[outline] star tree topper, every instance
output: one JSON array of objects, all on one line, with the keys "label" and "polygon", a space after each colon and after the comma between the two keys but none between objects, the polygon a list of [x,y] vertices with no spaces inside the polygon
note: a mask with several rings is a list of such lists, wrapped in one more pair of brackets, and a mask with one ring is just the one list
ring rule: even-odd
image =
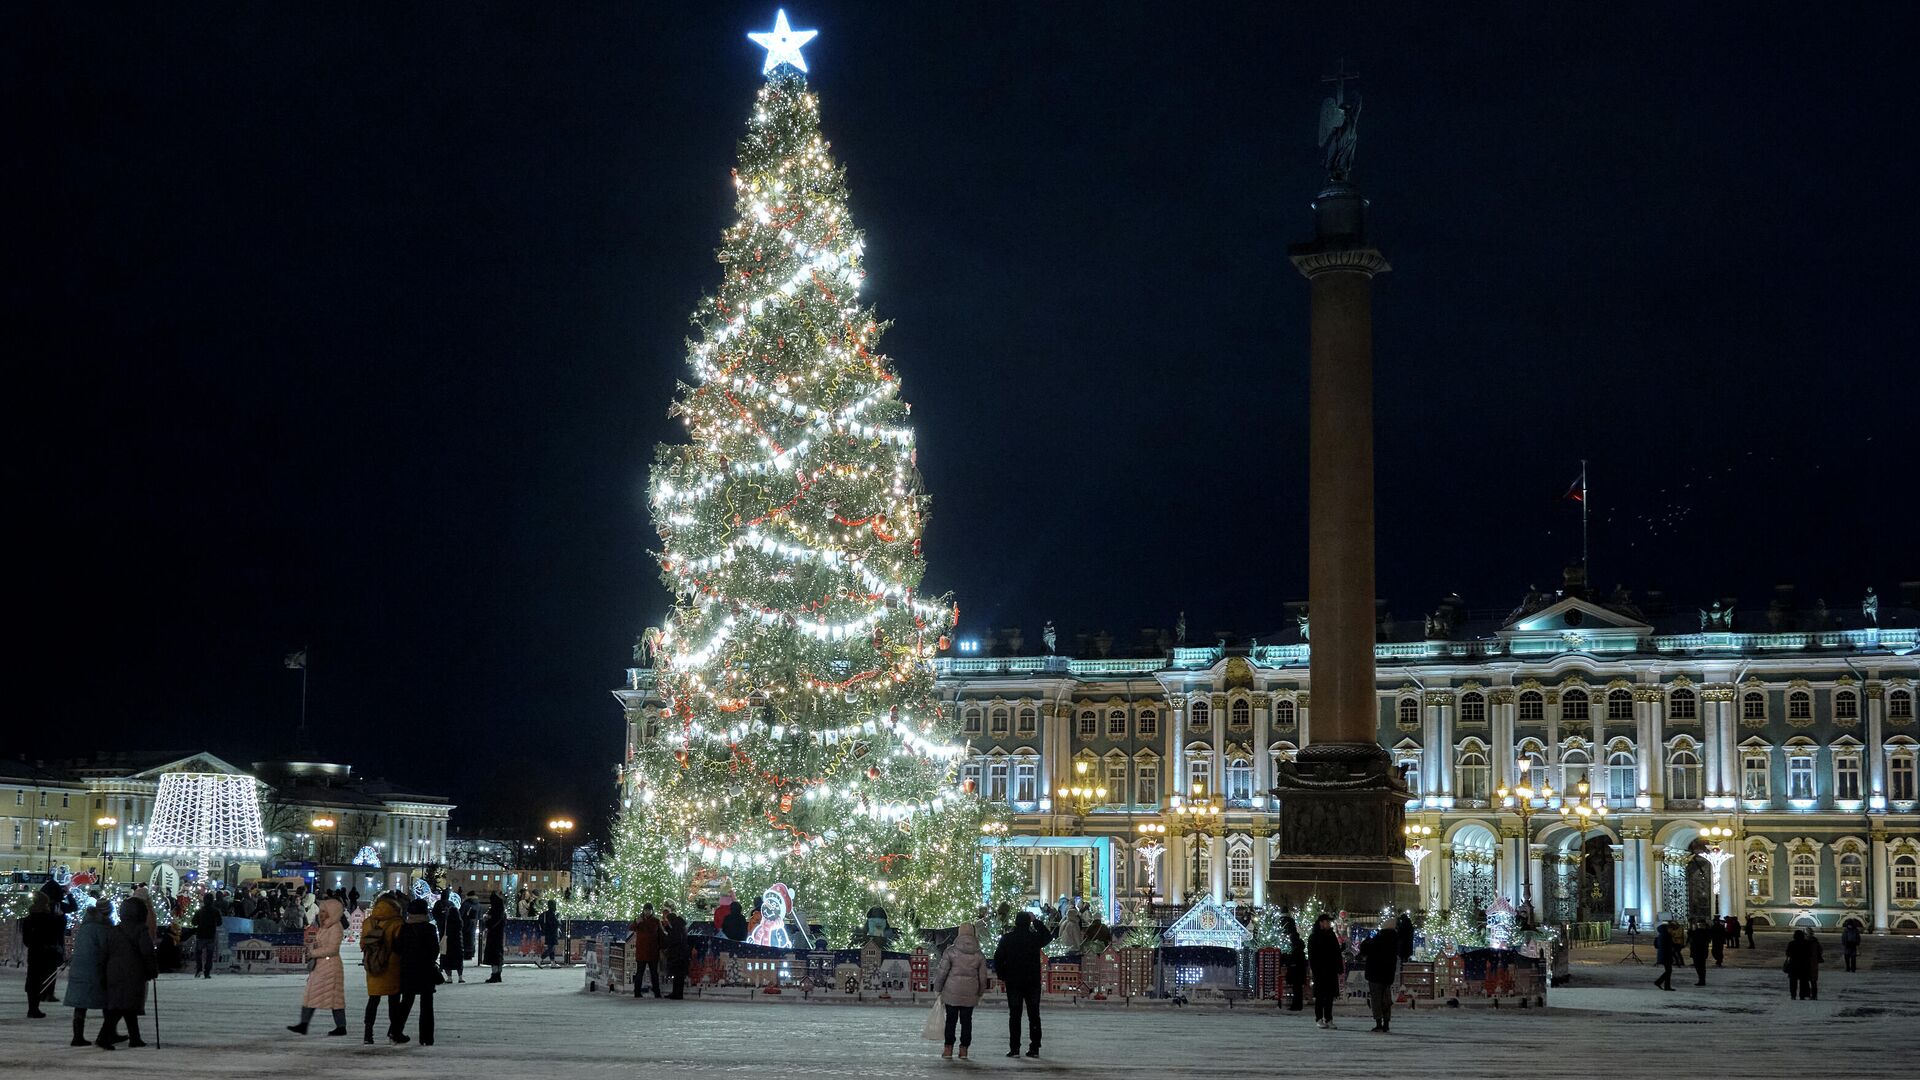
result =
[{"label": "star tree topper", "polygon": [[773,29],[768,32],[750,32],[747,36],[767,51],[762,74],[772,73],[780,64],[790,64],[803,73],[808,70],[800,49],[818,35],[816,30],[795,30],[791,28],[783,9],[776,12],[776,19]]}]

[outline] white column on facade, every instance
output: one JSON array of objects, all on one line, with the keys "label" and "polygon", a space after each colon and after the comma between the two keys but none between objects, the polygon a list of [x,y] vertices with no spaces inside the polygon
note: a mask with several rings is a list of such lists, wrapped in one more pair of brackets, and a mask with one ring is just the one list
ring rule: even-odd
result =
[{"label": "white column on facade", "polygon": [[[1265,805],[1265,794],[1274,786],[1271,771],[1271,755],[1268,750],[1274,737],[1271,720],[1273,699],[1270,693],[1264,692],[1255,696],[1253,713],[1254,733],[1252,745],[1253,789],[1257,805]],[[1256,866],[1256,880],[1264,878],[1264,871]]]},{"label": "white column on facade", "polygon": [[1534,778],[1532,782],[1536,789],[1544,783],[1556,789],[1562,787],[1562,775],[1559,770],[1561,759],[1560,747],[1562,735],[1561,727],[1562,707],[1559,691],[1549,691],[1546,696],[1544,708],[1546,720],[1545,756],[1549,779]]},{"label": "white column on facade", "polygon": [[1212,755],[1207,790],[1209,794],[1226,797],[1224,780],[1227,756],[1226,747],[1228,709],[1226,701],[1222,699],[1214,702],[1215,708],[1211,711]]},{"label": "white column on facade", "polygon": [[1209,839],[1209,887],[1213,898],[1216,902],[1225,903],[1228,897],[1228,871],[1227,844],[1225,835],[1211,835]]},{"label": "white column on facade", "polygon": [[1885,775],[1887,764],[1884,742],[1884,686],[1874,680],[1865,685],[1862,696],[1865,702],[1867,727],[1865,752],[1868,763],[1869,794],[1879,800],[1879,805],[1884,808],[1887,791]]},{"label": "white column on facade", "polygon": [[1506,827],[1502,827],[1495,863],[1496,894],[1506,898],[1518,909],[1521,902],[1520,877],[1524,863],[1520,845],[1521,841],[1515,835],[1508,835]]},{"label": "white column on facade", "polygon": [[1611,845],[1613,882],[1613,895],[1615,899],[1613,922],[1615,926],[1624,925],[1624,917],[1620,909],[1625,906],[1623,898],[1632,895],[1629,891],[1630,875],[1626,860],[1627,845],[1624,839]]},{"label": "white column on facade", "polygon": [[1547,896],[1545,866],[1545,859],[1548,853],[1545,845],[1528,842],[1527,846],[1528,856],[1528,872],[1531,883],[1534,919],[1538,922],[1544,922],[1546,917]]},{"label": "white column on facade", "polygon": [[1512,773],[1516,760],[1516,691],[1508,686],[1490,692],[1490,706],[1493,710],[1493,788],[1510,787],[1514,784]]},{"label": "white column on facade", "polygon": [[1269,870],[1270,857],[1269,838],[1264,829],[1253,830],[1251,854],[1253,867],[1252,882],[1252,902],[1257,910],[1266,904],[1266,882]]},{"label": "white column on facade", "polygon": [[1436,796],[1442,791],[1441,766],[1444,755],[1439,734],[1439,709],[1435,695],[1422,690],[1421,709],[1421,745],[1420,794],[1424,797]]},{"label": "white column on facade", "polygon": [[1636,702],[1636,707],[1643,705],[1646,709],[1647,742],[1641,755],[1647,769],[1647,792],[1652,798],[1654,807],[1658,808],[1664,799],[1665,777],[1665,761],[1663,707],[1662,702],[1653,695],[1646,695],[1644,701]]},{"label": "white column on facade", "polygon": [[1646,696],[1636,694],[1634,707],[1635,719],[1634,733],[1637,783],[1636,794],[1652,794],[1651,775],[1657,767],[1651,736],[1651,702]]},{"label": "white column on facade", "polygon": [[1187,794],[1186,745],[1187,741],[1186,718],[1186,694],[1167,694],[1170,723],[1171,741],[1167,758],[1172,768],[1172,776],[1167,778],[1168,784],[1163,790],[1169,794]]},{"label": "white column on facade", "polygon": [[1660,915],[1660,876],[1661,870],[1658,851],[1653,844],[1650,837],[1643,836],[1635,840],[1639,855],[1641,902],[1641,924],[1643,928],[1653,926]]},{"label": "white column on facade", "polygon": [[1188,836],[1184,833],[1170,832],[1167,837],[1166,851],[1164,855],[1165,863],[1162,880],[1169,903],[1179,905],[1185,903],[1190,860],[1187,850]]},{"label": "white column on facade", "polygon": [[1870,860],[1871,876],[1870,880],[1871,928],[1875,933],[1886,933],[1889,928],[1889,900],[1891,887],[1890,870],[1886,833],[1877,831],[1872,834]]},{"label": "white column on facade", "polygon": [[1440,782],[1438,792],[1450,801],[1456,791],[1454,755],[1455,733],[1454,713],[1456,698],[1454,690],[1439,691],[1439,704],[1437,708],[1437,723],[1439,770]]},{"label": "white column on facade", "polygon": [[1606,789],[1606,717],[1609,706],[1608,702],[1611,690],[1594,695],[1590,700],[1588,717],[1590,724],[1591,742],[1587,780],[1592,793],[1605,797]]},{"label": "white column on facade", "polygon": [[1723,730],[1726,719],[1714,702],[1700,702],[1704,750],[1703,762],[1704,770],[1703,793],[1709,797],[1732,795],[1726,784],[1727,770],[1723,767],[1727,754]]},{"label": "white column on facade", "polygon": [[1303,748],[1309,743],[1310,735],[1310,719],[1309,715],[1310,693],[1303,687],[1296,693],[1297,741],[1297,746]]},{"label": "white column on facade", "polygon": [[1724,794],[1737,796],[1739,792],[1741,762],[1738,747],[1736,704],[1731,695],[1717,703],[1718,728],[1720,747],[1721,786]]}]

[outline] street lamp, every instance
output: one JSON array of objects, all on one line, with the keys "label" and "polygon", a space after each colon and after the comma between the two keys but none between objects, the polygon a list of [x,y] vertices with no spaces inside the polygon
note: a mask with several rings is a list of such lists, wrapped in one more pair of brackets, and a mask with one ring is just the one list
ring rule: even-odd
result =
[{"label": "street lamp", "polygon": [[[1576,876],[1576,922],[1587,906],[1586,879],[1586,843],[1590,827],[1597,822],[1603,822],[1609,811],[1602,797],[1589,797],[1589,784],[1582,780],[1578,786],[1580,798],[1572,807],[1564,804],[1558,809],[1564,822],[1578,822],[1580,842],[1578,868]],[[1594,891],[1598,892],[1598,884],[1596,880]]]},{"label": "street lamp", "polygon": [[1719,915],[1720,894],[1722,879],[1722,869],[1725,863],[1734,857],[1734,853],[1726,849],[1737,836],[1733,828],[1715,825],[1701,830],[1700,837],[1709,845],[1702,855],[1710,863],[1715,915]]},{"label": "street lamp", "polygon": [[[334,818],[324,815],[317,815],[311,821],[311,826],[316,834],[328,834],[337,826]],[[319,861],[320,853],[320,846],[316,841],[316,861]],[[319,835],[314,838],[318,841]]]},{"label": "street lamp", "polygon": [[106,893],[111,894],[111,884],[113,853],[110,833],[119,823],[118,818],[111,815],[102,815],[96,819],[95,826],[102,831],[102,855],[104,866],[104,885]]},{"label": "street lamp", "polygon": [[1425,858],[1434,852],[1425,845],[1425,840],[1435,832],[1432,826],[1421,824],[1408,824],[1402,828],[1407,841],[1406,856],[1412,866],[1416,891],[1420,884],[1422,868]]},{"label": "street lamp", "polygon": [[1146,859],[1147,881],[1140,887],[1144,898],[1150,902],[1158,886],[1158,858],[1166,849],[1164,838],[1168,828],[1163,822],[1140,822],[1136,826],[1137,841],[1134,848]]},{"label": "street lamp", "polygon": [[1520,868],[1523,887],[1522,924],[1530,928],[1535,920],[1531,887],[1531,835],[1530,822],[1537,809],[1533,804],[1533,798],[1540,798],[1543,807],[1554,796],[1551,787],[1543,784],[1536,792],[1529,784],[1531,761],[1524,758],[1517,763],[1518,785],[1512,790],[1501,786],[1496,793],[1503,806],[1515,810],[1521,819],[1522,831],[1522,855]]},{"label": "street lamp", "polygon": [[[575,829],[575,823],[571,818],[557,817],[547,822],[547,828],[555,837],[557,842],[564,842],[565,837]],[[557,864],[561,861],[561,856],[557,854],[549,860]],[[558,865],[552,868],[559,869]]]},{"label": "street lamp", "polygon": [[1063,786],[1057,790],[1058,797],[1074,814],[1083,828],[1086,817],[1107,800],[1108,788],[1094,786],[1088,776],[1089,766],[1087,761],[1077,761],[1074,768],[1076,779],[1074,786]]},{"label": "street lamp", "polygon": [[[1217,826],[1223,809],[1217,798],[1207,797],[1204,783],[1194,782],[1191,798],[1184,800],[1179,796],[1173,796],[1171,812],[1176,815],[1176,821],[1186,822],[1186,831],[1204,834],[1212,827]],[[1191,850],[1189,888],[1194,892],[1201,892],[1200,871],[1200,848],[1198,843],[1192,843]]]}]

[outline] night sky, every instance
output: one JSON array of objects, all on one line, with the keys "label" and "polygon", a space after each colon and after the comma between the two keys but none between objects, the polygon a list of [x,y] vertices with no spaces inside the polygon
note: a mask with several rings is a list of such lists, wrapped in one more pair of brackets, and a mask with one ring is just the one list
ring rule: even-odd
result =
[{"label": "night sky", "polygon": [[[1466,18],[1444,5],[848,4],[789,2],[793,25],[821,31],[805,54],[868,247],[868,295],[887,318],[933,500],[927,588],[955,592],[967,630],[1018,623],[1133,635],[1185,611],[1195,636],[1272,631],[1305,591],[1305,286],[1284,255],[1307,232],[1320,78],[1346,56],[1365,99],[1357,172],[1393,270],[1376,289],[1380,594],[1407,619],[1457,590],[1472,608],[1508,608],[1579,555],[1578,507],[1560,497],[1591,458],[1595,579],[1694,602],[1793,582],[1841,607],[1920,575],[1920,507],[1914,492],[1915,235],[1911,5],[1488,5]],[[461,802],[465,819],[603,811],[622,737],[615,687],[638,631],[665,614],[641,489],[683,361],[688,312],[718,280],[712,253],[733,211],[727,173],[755,90],[771,3],[12,5],[0,19],[0,78],[12,131],[6,478],[13,493],[9,749],[50,758],[100,748],[207,748],[243,763],[286,748],[301,705],[284,653],[311,647],[311,721],[334,758]]]}]

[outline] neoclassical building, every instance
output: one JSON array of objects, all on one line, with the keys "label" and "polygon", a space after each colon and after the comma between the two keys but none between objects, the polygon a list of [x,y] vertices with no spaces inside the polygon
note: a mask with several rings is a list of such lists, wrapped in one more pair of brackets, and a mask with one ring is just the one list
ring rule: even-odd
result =
[{"label": "neoclassical building", "polygon": [[[1413,853],[1426,906],[1473,909],[1503,895],[1557,922],[1752,913],[1762,924],[1835,926],[1851,917],[1873,930],[1920,932],[1920,730],[1914,725],[1920,662],[1920,600],[1882,608],[1874,597],[1850,611],[1803,610],[1784,595],[1755,612],[1727,604],[1648,614],[1621,595],[1602,602],[1578,587],[1531,595],[1507,616],[1476,620],[1453,601],[1403,634],[1387,623],[1376,649],[1380,741],[1400,763],[1416,796],[1408,821],[1430,830]],[[1178,905],[1205,891],[1220,899],[1265,903],[1279,815],[1268,794],[1276,765],[1313,740],[1305,621],[1281,634],[1240,644],[1174,645],[1138,657],[1026,655],[1002,647],[936,660],[941,695],[971,743],[961,778],[978,797],[1008,802],[1016,834],[1110,836],[1117,851],[1117,893]],[[1032,853],[1035,894],[1048,897],[1079,892],[1090,878],[1079,852]],[[630,749],[643,743],[649,673],[633,671],[619,695],[628,708]],[[1075,786],[1105,795],[1062,796]]]}]

